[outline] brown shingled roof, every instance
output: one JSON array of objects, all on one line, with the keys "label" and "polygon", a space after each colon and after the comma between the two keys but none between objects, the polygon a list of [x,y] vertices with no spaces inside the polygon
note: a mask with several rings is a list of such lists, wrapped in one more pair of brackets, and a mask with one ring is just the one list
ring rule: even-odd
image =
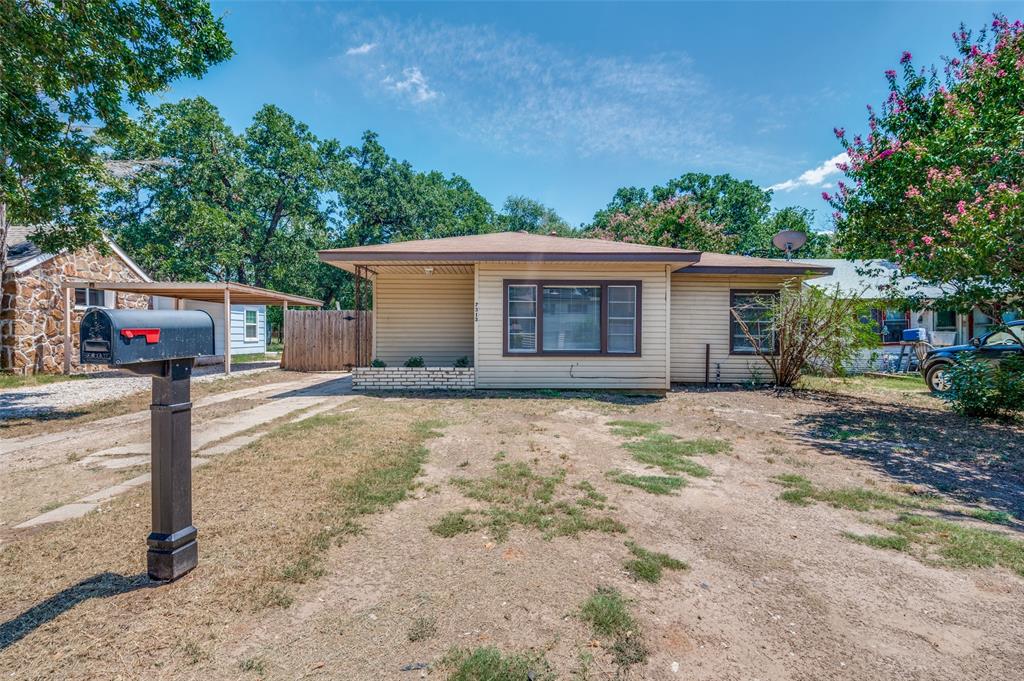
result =
[{"label": "brown shingled roof", "polygon": [[434,259],[447,262],[500,261],[632,261],[657,262],[695,262],[700,252],[686,250],[595,239],[571,238],[533,234],[522,232],[499,232],[485,234],[400,242],[320,251],[320,258],[327,263],[368,263],[384,261],[421,260]]},{"label": "brown shingled roof", "polygon": [[833,268],[811,263],[803,263],[795,260],[773,259],[703,252],[697,262],[692,265],[677,270],[675,274],[790,274],[794,275],[809,274],[815,276],[824,276],[832,274]]}]

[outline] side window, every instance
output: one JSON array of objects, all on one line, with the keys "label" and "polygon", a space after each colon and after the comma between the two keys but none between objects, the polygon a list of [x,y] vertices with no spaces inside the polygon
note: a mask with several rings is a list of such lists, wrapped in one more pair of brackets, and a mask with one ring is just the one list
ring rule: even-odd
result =
[{"label": "side window", "polygon": [[254,341],[258,340],[258,314],[257,310],[246,309],[245,312],[245,324],[244,335],[246,341]]}]

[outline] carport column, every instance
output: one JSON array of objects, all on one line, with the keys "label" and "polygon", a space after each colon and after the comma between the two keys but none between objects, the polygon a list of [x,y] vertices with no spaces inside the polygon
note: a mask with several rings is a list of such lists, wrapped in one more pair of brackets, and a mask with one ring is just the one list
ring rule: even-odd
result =
[{"label": "carport column", "polygon": [[64,296],[64,318],[63,322],[64,330],[64,348],[63,371],[64,375],[70,375],[71,371],[71,356],[73,344],[72,335],[72,320],[71,322],[73,289],[66,285],[63,290]]},{"label": "carport column", "polygon": [[161,361],[159,373],[153,376],[153,398],[151,408],[151,457],[152,531],[147,540],[149,547],[147,558],[148,573],[151,578],[159,580],[174,580],[195,567],[198,559],[197,530],[192,524],[191,473],[191,420],[190,381],[194,358]]},{"label": "carport column", "polygon": [[282,325],[281,334],[282,350],[280,362],[282,366],[287,366],[285,358],[288,348],[286,343],[287,333],[287,326],[288,304],[286,300],[282,304]]},{"label": "carport column", "polygon": [[225,284],[223,304],[223,343],[224,371],[226,375],[231,373],[231,337],[232,333],[231,324],[231,311],[230,290],[228,284]]}]

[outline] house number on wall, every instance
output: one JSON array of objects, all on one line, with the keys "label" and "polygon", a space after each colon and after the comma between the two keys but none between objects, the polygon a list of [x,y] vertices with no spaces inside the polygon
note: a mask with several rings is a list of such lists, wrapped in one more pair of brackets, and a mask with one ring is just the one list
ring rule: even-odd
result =
[{"label": "house number on wall", "polygon": [[477,322],[479,318],[478,315],[479,307],[479,303],[475,301],[474,304],[474,321]]}]

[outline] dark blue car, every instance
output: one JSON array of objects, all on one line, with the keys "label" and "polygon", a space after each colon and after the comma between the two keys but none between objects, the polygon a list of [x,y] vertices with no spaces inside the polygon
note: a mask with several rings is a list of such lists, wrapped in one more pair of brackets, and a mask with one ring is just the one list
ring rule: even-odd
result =
[{"label": "dark blue car", "polygon": [[930,390],[934,393],[947,391],[949,387],[945,374],[946,370],[955,363],[962,354],[968,353],[995,364],[1010,356],[1024,354],[1024,320],[1010,322],[1000,329],[972,339],[969,344],[944,347],[929,351],[921,363],[921,371]]}]

